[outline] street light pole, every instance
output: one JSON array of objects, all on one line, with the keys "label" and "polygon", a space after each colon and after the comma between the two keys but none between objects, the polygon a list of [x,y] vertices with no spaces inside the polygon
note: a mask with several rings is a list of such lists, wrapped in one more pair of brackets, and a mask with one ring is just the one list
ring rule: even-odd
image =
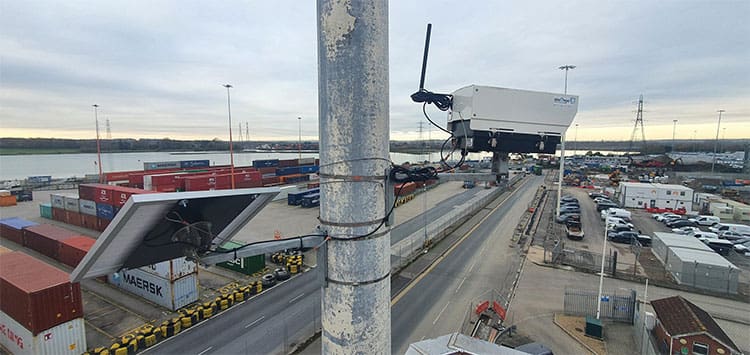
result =
[{"label": "street light pole", "polygon": [[235,189],[234,162],[233,157],[233,147],[232,128],[231,113],[230,92],[230,88],[233,88],[233,86],[229,84],[224,84],[226,85],[221,85],[227,89],[227,104],[228,108],[229,130],[229,139],[230,161],[231,187],[233,189]]},{"label": "street light pole", "polygon": [[577,67],[574,65],[564,65],[557,68],[565,71],[565,79],[564,94],[567,94],[567,83],[568,71],[572,69],[574,69]]},{"label": "street light pole", "polygon": [[721,121],[722,113],[726,112],[724,111],[726,110],[721,109],[717,111],[719,114],[715,141],[713,157],[711,168],[711,172],[713,175],[714,171],[715,165],[717,159],[716,159],[718,144],[719,134]]},{"label": "street light pole", "polygon": [[99,183],[103,183],[103,179],[102,164],[101,157],[100,138],[98,120],[98,110],[99,104],[95,104],[91,106],[95,107],[94,108],[95,117],[96,135],[97,154],[99,179]]},{"label": "street light pole", "polygon": [[300,161],[301,159],[301,122],[302,118],[301,117],[297,117],[298,119],[298,128],[299,126],[298,133],[299,133],[298,138],[298,157]]},{"label": "street light pole", "polygon": [[577,155],[577,138],[578,128],[579,124],[577,122],[575,125],[575,129],[574,146],[574,156]]},{"label": "street light pole", "polygon": [[672,150],[671,148],[672,153],[674,153],[675,147],[676,128],[676,123],[679,121],[676,119],[674,119],[673,122],[673,128],[672,145]]}]

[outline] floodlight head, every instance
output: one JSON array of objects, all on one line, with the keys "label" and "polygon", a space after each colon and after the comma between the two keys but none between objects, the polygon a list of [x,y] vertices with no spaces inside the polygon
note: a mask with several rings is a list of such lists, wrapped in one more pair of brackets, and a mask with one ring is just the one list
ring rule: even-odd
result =
[{"label": "floodlight head", "polygon": [[484,86],[472,85],[458,89],[452,93],[452,106],[448,118],[448,126],[460,148],[470,152],[540,153],[554,153],[563,135],[572,122],[577,112],[579,96]]},{"label": "floodlight head", "polygon": [[246,189],[132,195],[71,275],[71,281],[77,282],[83,279],[110,274],[122,269],[129,269],[149,265],[183,256],[198,258],[228,241],[279,192],[279,188],[256,188]]}]

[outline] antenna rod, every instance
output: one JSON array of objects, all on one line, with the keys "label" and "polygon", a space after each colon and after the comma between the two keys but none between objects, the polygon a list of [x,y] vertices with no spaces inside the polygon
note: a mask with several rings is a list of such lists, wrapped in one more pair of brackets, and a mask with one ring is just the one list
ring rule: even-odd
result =
[{"label": "antenna rod", "polygon": [[424,83],[425,79],[427,62],[428,56],[430,39],[431,35],[431,27],[432,25],[428,23],[427,25],[427,29],[425,41],[423,60],[421,72],[420,82],[419,89],[420,91],[424,89]]}]

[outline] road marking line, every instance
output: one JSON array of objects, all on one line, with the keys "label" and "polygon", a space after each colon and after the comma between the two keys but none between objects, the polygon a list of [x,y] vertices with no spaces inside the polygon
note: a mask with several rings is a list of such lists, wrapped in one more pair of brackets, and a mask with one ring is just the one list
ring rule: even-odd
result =
[{"label": "road marking line", "polygon": [[201,352],[199,353],[198,354],[198,355],[202,355],[209,351],[214,347],[212,346],[209,347]]},{"label": "road marking line", "polygon": [[524,180],[523,184],[508,192],[510,192],[506,197],[463,236],[450,248],[440,256],[423,272],[409,283],[409,285],[402,290],[399,294],[394,297],[391,303],[392,306],[399,302],[411,289],[437,266],[444,259],[477,229],[498,209],[512,196],[518,192],[520,187],[532,180]]},{"label": "road marking line", "polygon": [[261,321],[266,317],[262,316],[260,317],[251,323],[246,325],[244,328],[246,329],[253,326]]},{"label": "road marking line", "polygon": [[438,321],[440,317],[446,309],[450,303],[449,301],[442,309],[437,316],[433,322],[433,325],[435,325],[437,321]]},{"label": "road marking line", "polygon": [[288,302],[290,304],[294,302],[305,295],[305,293],[301,293],[301,294],[295,297]]},{"label": "road marking line", "polygon": [[465,281],[467,277],[464,277],[457,288],[456,289],[454,293],[457,293]]},{"label": "road marking line", "polygon": [[479,259],[481,259],[482,253],[483,253],[485,249],[483,249],[480,253],[479,257],[473,262],[468,271],[468,273],[471,273],[472,271]]}]

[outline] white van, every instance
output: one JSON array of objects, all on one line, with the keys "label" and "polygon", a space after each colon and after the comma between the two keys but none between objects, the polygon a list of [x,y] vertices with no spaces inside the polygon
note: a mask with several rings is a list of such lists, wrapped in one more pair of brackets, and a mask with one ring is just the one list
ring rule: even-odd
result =
[{"label": "white van", "polygon": [[694,218],[690,218],[689,220],[700,225],[708,226],[712,226],[716,224],[720,223],[720,218],[716,216],[713,216],[701,215]]},{"label": "white van", "polygon": [[725,231],[729,231],[745,235],[750,235],[750,226],[741,224],[720,223],[708,228],[713,232],[718,234]]},{"label": "white van", "polygon": [[611,217],[617,217],[629,222],[631,221],[631,212],[628,211],[620,208],[608,208],[610,209],[602,210],[601,215],[601,219],[606,220],[606,218]]},{"label": "white van", "polygon": [[718,234],[710,232],[699,231],[688,235],[691,235],[697,238],[702,239],[719,239],[719,238]]}]

